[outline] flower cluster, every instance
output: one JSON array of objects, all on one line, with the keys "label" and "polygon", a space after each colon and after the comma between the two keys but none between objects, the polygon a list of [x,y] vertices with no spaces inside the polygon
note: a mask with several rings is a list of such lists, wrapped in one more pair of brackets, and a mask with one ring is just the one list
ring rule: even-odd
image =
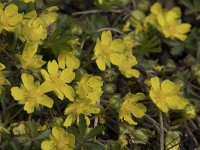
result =
[{"label": "flower cluster", "polygon": [[[162,7],[161,3],[155,2],[150,8],[150,2],[146,0],[137,1],[134,5],[134,9],[129,16],[124,16],[112,24],[108,28],[107,23],[113,19],[108,20],[103,17],[99,19],[96,14],[81,20],[78,16],[89,14],[85,11],[76,13],[66,10],[71,5],[72,1],[49,1],[21,0],[0,3],[0,57],[1,61],[0,66],[0,107],[2,111],[0,118],[1,149],[31,149],[54,150],[95,149],[116,149],[120,143],[122,150],[134,148],[135,143],[146,144],[150,138],[154,140],[159,132],[166,131],[160,135],[162,146],[168,149],[178,150],[182,138],[180,132],[172,130],[176,128],[182,128],[182,122],[187,127],[188,120],[198,116],[199,106],[199,89],[200,79],[199,51],[200,44],[198,40],[196,47],[192,48],[187,42],[194,41],[198,38],[193,31],[188,41],[183,43],[191,27],[190,23],[181,23],[181,9],[175,6],[170,9]],[[118,6],[117,1],[125,5],[125,1],[118,0],[112,1],[96,0],[94,4],[100,7]],[[115,17],[119,10],[111,9],[111,18]],[[192,50],[185,59],[186,50],[191,48]],[[118,22],[122,23],[117,28],[113,27]],[[161,49],[166,48],[171,48],[170,52]],[[98,35],[98,31],[102,31],[100,39]],[[183,61],[173,61],[184,57]],[[191,120],[191,125],[197,128],[195,124]],[[180,52],[174,52],[178,46]],[[156,121],[160,117],[160,126]],[[81,9],[89,4],[81,5]],[[159,55],[149,53],[159,52]],[[172,114],[178,114],[173,119]],[[132,9],[132,5],[127,5],[130,9]],[[102,24],[95,22],[101,20]],[[176,125],[171,128],[171,123]],[[53,6],[55,2],[59,6]],[[149,4],[146,8],[143,4]],[[192,75],[196,77],[193,81]],[[182,63],[187,66],[182,67]],[[158,130],[153,131],[154,127]]]}]

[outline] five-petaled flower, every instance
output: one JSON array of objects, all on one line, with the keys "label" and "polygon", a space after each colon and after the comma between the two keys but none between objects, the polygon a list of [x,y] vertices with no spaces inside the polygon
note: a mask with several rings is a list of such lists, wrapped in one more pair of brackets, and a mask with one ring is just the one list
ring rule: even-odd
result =
[{"label": "five-petaled flower", "polygon": [[64,126],[68,127],[77,120],[77,124],[79,124],[79,115],[83,114],[85,116],[86,124],[89,125],[90,123],[90,119],[87,117],[92,115],[90,114],[98,114],[100,112],[100,108],[99,108],[98,104],[94,104],[90,103],[91,102],[87,99],[80,99],[76,101],[71,104],[68,105],[65,110],[65,114],[68,115],[64,123]]},{"label": "five-petaled flower", "polygon": [[75,136],[72,134],[66,132],[63,128],[59,127],[53,127],[52,131],[52,135],[51,135],[49,140],[46,140],[42,141],[41,148],[43,150],[74,150],[75,146]]},{"label": "five-petaled flower", "polygon": [[59,71],[59,68],[57,63],[54,59],[51,63],[51,61],[48,62],[47,67],[48,73],[46,70],[42,69],[41,72],[42,75],[45,80],[44,85],[50,89],[48,90],[53,90],[59,99],[63,100],[64,98],[64,96],[70,100],[71,101],[75,100],[74,99],[74,89],[67,83],[73,82],[71,81],[75,78],[75,74],[72,69],[68,68],[66,68],[61,71]]},{"label": "five-petaled flower", "polygon": [[145,99],[145,95],[143,93],[131,94],[133,93],[128,93],[124,96],[123,100],[124,100],[120,107],[119,112],[119,119],[122,120],[126,121],[127,122],[132,125],[137,125],[137,121],[136,123],[132,118],[132,116],[135,116],[137,118],[142,118],[147,110],[145,106],[146,105],[144,105],[140,103],[138,103],[138,101],[143,100]]},{"label": "five-petaled flower", "polygon": [[160,110],[166,113],[170,110],[168,109],[176,110],[180,110],[184,109],[185,106],[189,103],[186,99],[181,96],[180,91],[180,86],[177,84],[169,80],[165,80],[161,83],[160,84],[160,80],[158,77],[155,77],[151,78],[151,88],[149,94],[151,99],[157,106]]},{"label": "five-petaled flower", "polygon": [[25,73],[23,73],[21,77],[22,79],[23,85],[22,83],[20,87],[12,87],[11,89],[11,93],[15,100],[19,101],[19,103],[24,104],[24,110],[26,110],[28,114],[29,113],[33,113],[34,111],[34,107],[40,104],[47,107],[52,108],[54,102],[51,98],[44,94],[44,93],[48,92],[45,90],[47,90],[45,86],[42,84],[40,85],[39,81],[34,82],[34,80],[33,76]]}]

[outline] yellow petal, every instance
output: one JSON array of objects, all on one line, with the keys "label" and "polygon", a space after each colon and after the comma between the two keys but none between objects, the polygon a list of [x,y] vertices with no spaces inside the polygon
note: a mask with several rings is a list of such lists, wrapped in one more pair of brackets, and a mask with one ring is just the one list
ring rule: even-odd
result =
[{"label": "yellow petal", "polygon": [[175,88],[174,90],[175,84],[176,83],[174,83],[169,80],[164,80],[161,84],[161,88],[162,92],[166,93],[166,94],[170,93],[174,93],[175,91],[174,92]]},{"label": "yellow petal", "polygon": [[23,73],[21,77],[22,79],[22,81],[26,89],[32,89],[34,86],[34,80],[33,76],[25,73]]},{"label": "yellow petal", "polygon": [[65,58],[66,56],[64,52],[60,52],[58,58],[58,62],[59,68],[64,69],[65,67]]},{"label": "yellow petal", "polygon": [[101,71],[105,71],[106,67],[106,65],[103,59],[99,58],[97,58],[96,61],[96,63],[98,67]]},{"label": "yellow petal", "polygon": [[63,128],[57,127],[53,127],[52,131],[52,135],[57,139],[59,140],[61,136],[62,138],[65,133],[65,130]]},{"label": "yellow petal", "polygon": [[142,93],[136,93],[138,94],[133,94],[135,95],[131,96],[131,99],[130,97],[131,101],[136,102],[142,100],[146,99],[145,98],[145,95]]},{"label": "yellow petal", "polygon": [[6,68],[4,64],[0,63],[0,70],[2,70]]},{"label": "yellow petal", "polygon": [[176,7],[172,8],[167,14],[166,16],[166,20],[169,24],[170,23],[176,22],[177,19],[181,17],[181,12],[180,8]]},{"label": "yellow petal", "polygon": [[71,56],[67,58],[66,61],[66,66],[69,68],[75,69],[79,68],[80,64],[80,63],[79,59],[75,56]]},{"label": "yellow petal", "polygon": [[66,85],[61,88],[63,89],[61,89],[65,96],[67,98],[71,101],[74,101],[74,89],[70,86],[68,85]]},{"label": "yellow petal", "polygon": [[166,113],[169,111],[168,105],[166,103],[162,102],[158,102],[157,104],[156,102],[157,107],[162,111]]},{"label": "yellow petal", "polygon": [[45,80],[50,80],[50,76],[47,72],[46,70],[42,69],[41,72],[42,75]]},{"label": "yellow petal", "polygon": [[68,115],[66,119],[65,120],[64,124],[62,124],[66,127],[72,126],[71,125],[73,122],[73,117],[74,119],[73,115]]},{"label": "yellow petal", "polygon": [[137,125],[137,122],[134,121],[131,117],[131,116],[126,115],[125,117],[124,115],[124,120],[127,122],[132,125]]},{"label": "yellow petal", "polygon": [[64,69],[61,73],[61,78],[65,83],[69,83],[75,78],[75,74],[72,69],[68,68]]},{"label": "yellow petal", "polygon": [[116,53],[112,54],[111,53],[110,59],[111,63],[115,65],[120,66],[124,63],[125,57],[123,54],[119,54]]},{"label": "yellow petal", "polygon": [[190,31],[191,25],[187,23],[182,23],[184,24],[180,24],[177,28],[177,32],[179,33],[183,33],[182,34],[186,33]]},{"label": "yellow petal", "polygon": [[156,90],[160,90],[160,81],[158,77],[155,77],[151,78],[151,84],[153,89]]},{"label": "yellow petal", "polygon": [[48,64],[47,69],[48,67],[48,73],[49,71],[50,75],[56,75],[58,71],[58,65],[56,61],[54,59],[51,63],[49,60]]},{"label": "yellow petal", "polygon": [[54,89],[54,92],[59,99],[62,100],[64,99],[64,96],[63,92],[59,89]]},{"label": "yellow petal", "polygon": [[112,51],[123,52],[125,48],[125,45],[121,39],[116,39],[112,41],[110,47],[111,52]]},{"label": "yellow petal", "polygon": [[25,92],[24,90],[18,87],[12,87],[11,90],[11,94],[14,98],[16,100],[24,100]]},{"label": "yellow petal", "polygon": [[44,81],[46,82],[43,82],[40,86],[38,90],[39,93],[43,94],[54,90],[54,86],[53,86],[52,82],[48,81]]},{"label": "yellow petal", "polygon": [[133,115],[137,118],[142,118],[147,110],[147,108],[142,104],[136,104],[132,112]]},{"label": "yellow petal", "polygon": [[103,31],[101,35],[101,43],[104,45],[109,45],[111,43],[112,39],[112,34],[110,30],[106,31]]},{"label": "yellow petal", "polygon": [[162,8],[160,3],[157,2],[153,4],[151,8],[151,12],[156,15],[157,14],[162,14]]},{"label": "yellow petal", "polygon": [[133,77],[138,78],[139,78],[140,74],[140,72],[136,69],[130,69],[130,71],[129,69],[127,73],[128,73],[127,79],[128,78],[129,78],[133,76]]},{"label": "yellow petal", "polygon": [[42,97],[37,98],[37,102],[40,104],[49,108],[52,108],[53,106],[54,101],[49,97],[45,95],[40,96]]},{"label": "yellow petal", "polygon": [[29,101],[27,101],[26,103],[25,101],[24,110],[28,111],[26,112],[28,113],[33,113],[34,111],[35,104]]},{"label": "yellow petal", "polygon": [[50,140],[46,140],[42,142],[41,147],[42,150],[51,150],[52,148],[53,146],[54,148],[54,142]]}]

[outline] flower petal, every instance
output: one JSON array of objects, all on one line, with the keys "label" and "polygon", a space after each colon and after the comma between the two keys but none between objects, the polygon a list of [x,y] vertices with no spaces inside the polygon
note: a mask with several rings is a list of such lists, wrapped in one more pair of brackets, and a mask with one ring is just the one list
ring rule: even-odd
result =
[{"label": "flower petal", "polygon": [[73,115],[68,115],[66,119],[65,120],[64,124],[62,124],[66,127],[72,126],[71,125],[73,122],[73,117],[74,119]]},{"label": "flower petal", "polygon": [[70,86],[68,85],[66,85],[61,88],[63,89],[61,89],[65,96],[67,98],[71,101],[74,101],[74,89]]},{"label": "flower petal", "polygon": [[34,87],[34,80],[33,76],[25,73],[23,73],[21,77],[22,79],[22,81],[26,89],[33,89]]},{"label": "flower petal", "polygon": [[155,77],[151,78],[151,84],[153,89],[156,90],[160,90],[160,81],[158,77]]},{"label": "flower petal", "polygon": [[26,103],[25,101],[24,110],[28,111],[26,112],[28,113],[33,113],[34,111],[35,104],[33,102],[27,101]]},{"label": "flower petal", "polygon": [[111,43],[112,39],[112,34],[110,30],[106,31],[103,31],[101,35],[101,41],[102,45],[109,45]]},{"label": "flower petal", "polygon": [[56,75],[58,71],[58,65],[56,61],[54,59],[51,63],[49,60],[47,67],[48,71],[50,74],[51,75]]},{"label": "flower petal", "polygon": [[65,83],[69,83],[75,78],[75,74],[72,69],[68,68],[64,69],[61,73],[61,78]]},{"label": "flower petal", "polygon": [[52,99],[49,97],[45,95],[43,95],[38,98],[37,99],[37,103],[38,103],[49,108],[52,108],[54,103],[53,99]]},{"label": "flower petal", "polygon": [[12,87],[11,90],[11,94],[14,98],[16,100],[23,100],[24,99],[25,91],[22,89],[18,87]]}]

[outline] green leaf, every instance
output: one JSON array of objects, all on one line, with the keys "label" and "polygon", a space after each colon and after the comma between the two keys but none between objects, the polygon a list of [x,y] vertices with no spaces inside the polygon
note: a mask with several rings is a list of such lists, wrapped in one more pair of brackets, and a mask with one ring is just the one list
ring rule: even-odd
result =
[{"label": "green leaf", "polygon": [[105,150],[105,148],[101,145],[97,144],[99,143],[93,142],[88,142],[84,143],[83,147],[85,148],[83,149],[92,150]]},{"label": "green leaf", "polygon": [[79,128],[80,138],[83,139],[85,135],[87,127],[85,117],[84,119],[84,115],[81,114],[79,117]]},{"label": "green leaf", "polygon": [[38,140],[42,140],[48,137],[51,132],[50,130],[44,130],[46,131],[42,131],[36,138],[33,139]]},{"label": "green leaf", "polygon": [[85,138],[86,140],[91,139],[100,134],[101,134],[104,129],[104,126],[97,126],[91,130],[86,136]]},{"label": "green leaf", "polygon": [[34,138],[38,136],[37,124],[33,121],[28,121],[27,124],[29,129],[29,133],[32,139],[33,138]]},{"label": "green leaf", "polygon": [[108,150],[121,150],[121,148],[120,144],[116,142],[117,143],[108,144],[107,149]]}]

